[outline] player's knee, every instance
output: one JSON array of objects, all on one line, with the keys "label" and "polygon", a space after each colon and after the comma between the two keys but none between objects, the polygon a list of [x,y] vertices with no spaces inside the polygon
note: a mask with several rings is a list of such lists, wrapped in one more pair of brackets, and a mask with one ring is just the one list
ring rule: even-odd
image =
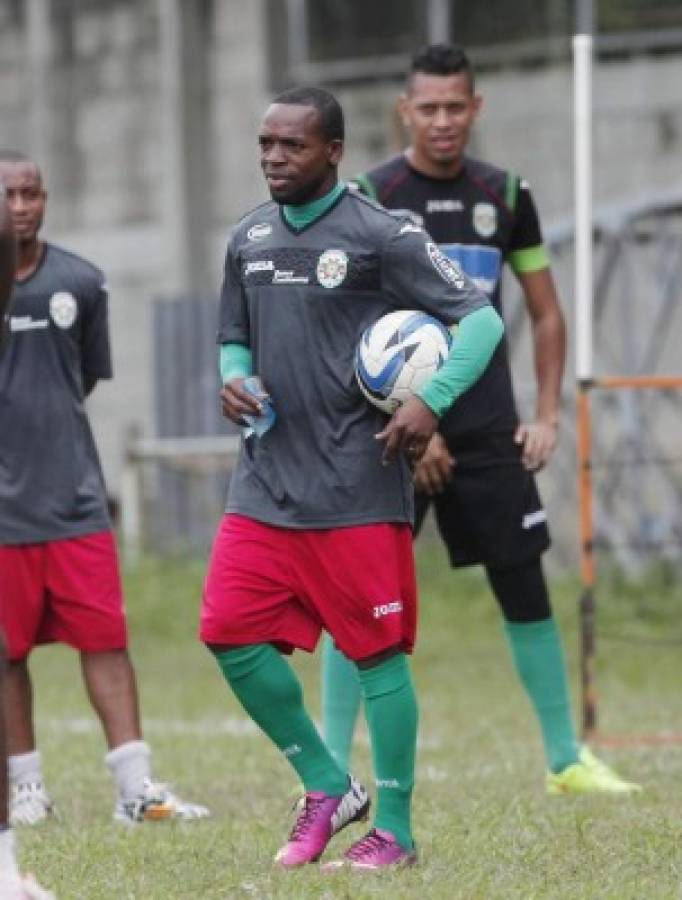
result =
[{"label": "player's knee", "polygon": [[551,604],[540,557],[514,568],[496,569],[486,568],[486,573],[496,599],[506,620],[517,623],[531,623],[549,618],[552,614]]}]

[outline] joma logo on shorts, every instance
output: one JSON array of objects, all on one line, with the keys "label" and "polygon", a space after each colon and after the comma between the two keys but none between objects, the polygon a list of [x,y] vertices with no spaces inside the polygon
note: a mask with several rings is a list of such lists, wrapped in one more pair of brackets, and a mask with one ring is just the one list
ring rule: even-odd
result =
[{"label": "joma logo on shorts", "polygon": [[543,508],[534,512],[524,515],[522,522],[522,528],[527,530],[547,521],[547,513]]},{"label": "joma logo on shorts", "polygon": [[373,607],[373,618],[378,619],[390,615],[402,612],[403,606],[401,601],[394,601],[389,603],[378,605]]}]

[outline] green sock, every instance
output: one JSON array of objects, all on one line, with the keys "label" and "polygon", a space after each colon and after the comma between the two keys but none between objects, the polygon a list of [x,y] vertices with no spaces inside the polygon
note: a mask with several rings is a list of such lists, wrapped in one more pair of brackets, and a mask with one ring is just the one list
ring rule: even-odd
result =
[{"label": "green sock", "polygon": [[550,618],[530,623],[505,622],[505,628],[517,671],[539,719],[548,764],[551,771],[556,773],[579,760],[579,747],[573,725],[565,665],[561,643],[554,619]]},{"label": "green sock", "polygon": [[405,849],[413,849],[411,822],[411,798],[414,781],[418,711],[415,692],[406,656],[400,653],[371,668],[358,670],[371,740],[373,761],[377,787],[377,809],[373,827],[390,831]]},{"label": "green sock", "polygon": [[292,668],[277,650],[269,643],[241,647],[215,653],[218,664],[234,693],[248,714],[283,753],[296,771],[307,791],[322,791],[331,795],[343,795],[348,788],[347,776],[338,766],[324,744],[304,706],[301,685]]},{"label": "green sock", "polygon": [[349,771],[349,763],[356,720],[361,701],[361,688],[356,665],[346,657],[336,648],[330,635],[325,634],[323,642],[322,661],[322,712],[324,740],[329,750],[343,771]]}]

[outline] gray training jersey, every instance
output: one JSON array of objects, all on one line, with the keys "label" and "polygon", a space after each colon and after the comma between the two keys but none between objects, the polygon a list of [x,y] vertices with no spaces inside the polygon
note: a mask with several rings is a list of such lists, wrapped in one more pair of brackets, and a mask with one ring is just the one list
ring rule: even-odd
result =
[{"label": "gray training jersey", "polygon": [[81,258],[47,243],[40,265],[30,277],[16,283],[11,300],[6,343],[0,363],[0,544],[15,544],[41,542],[92,533],[110,527],[99,460],[84,407],[84,385],[92,386],[97,379],[112,377],[107,320],[107,295],[102,273]]},{"label": "gray training jersey", "polygon": [[244,441],[228,494],[227,511],[288,528],[331,528],[382,522],[410,522],[413,514],[412,481],[406,461],[401,457],[385,466],[381,464],[382,444],[373,437],[386,425],[387,417],[364,399],[354,377],[354,352],[364,329],[384,314],[399,309],[422,309],[450,325],[489,302],[454,264],[445,258],[423,230],[355,192],[346,191],[328,212],[298,232],[287,224],[277,203],[267,203],[245,217],[233,230],[227,251],[220,310],[219,343],[239,343],[252,349],[254,372],[260,375],[272,398],[278,419],[265,436]]}]

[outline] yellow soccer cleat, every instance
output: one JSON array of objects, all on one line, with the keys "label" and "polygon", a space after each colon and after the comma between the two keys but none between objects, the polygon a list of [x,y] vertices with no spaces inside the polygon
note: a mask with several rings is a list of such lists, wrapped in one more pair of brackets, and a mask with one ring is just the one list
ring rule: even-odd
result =
[{"label": "yellow soccer cleat", "polygon": [[547,773],[546,780],[546,790],[549,795],[604,793],[609,794],[628,794],[637,793],[642,790],[640,785],[623,780],[616,772],[594,755],[588,747],[583,747],[580,752],[579,761],[569,766],[560,773]]}]

